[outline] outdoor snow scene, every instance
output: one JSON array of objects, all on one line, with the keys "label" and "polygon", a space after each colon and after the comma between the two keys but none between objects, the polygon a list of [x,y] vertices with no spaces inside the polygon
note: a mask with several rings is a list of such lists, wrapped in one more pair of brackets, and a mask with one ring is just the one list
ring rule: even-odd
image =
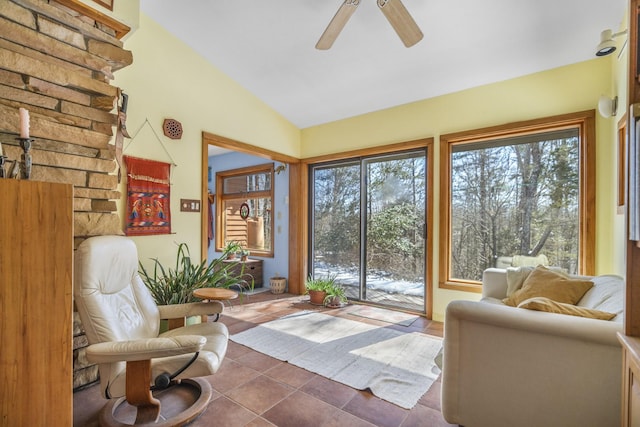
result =
[{"label": "outdoor snow scene", "polygon": [[[451,277],[478,282],[486,268],[534,264],[555,265],[573,274],[577,271],[579,242],[580,147],[578,129],[560,129],[547,132],[458,145],[451,152],[450,235],[440,235],[439,239],[449,239]],[[319,165],[312,167],[313,208],[312,229],[312,270],[314,277],[335,276],[338,282],[346,286],[350,298],[377,302],[419,311],[424,311],[425,284],[426,188],[426,151],[411,152]]]}]

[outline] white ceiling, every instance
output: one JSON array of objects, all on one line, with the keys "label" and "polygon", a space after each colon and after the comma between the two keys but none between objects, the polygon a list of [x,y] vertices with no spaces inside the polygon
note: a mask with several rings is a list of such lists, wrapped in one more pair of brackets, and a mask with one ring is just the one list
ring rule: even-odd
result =
[{"label": "white ceiling", "polygon": [[565,65],[595,58],[594,53],[602,30],[610,28],[617,32],[625,16],[626,0],[402,0],[424,34],[424,39],[411,48],[405,48],[373,0],[361,0],[360,5],[330,50],[321,52],[313,47],[343,0],[141,0],[141,10],[298,127],[303,128]]}]

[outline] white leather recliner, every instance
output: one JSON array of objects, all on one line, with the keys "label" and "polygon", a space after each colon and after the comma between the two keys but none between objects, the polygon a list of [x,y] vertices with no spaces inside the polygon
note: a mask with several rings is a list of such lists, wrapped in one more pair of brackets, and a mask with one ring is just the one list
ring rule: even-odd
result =
[{"label": "white leather recliner", "polygon": [[[151,395],[150,387],[163,388],[169,382],[175,383],[184,378],[191,378],[194,385],[201,389],[200,411],[186,415],[192,419],[205,408],[211,395],[211,387],[208,382],[195,378],[213,374],[218,370],[225,355],[228,341],[228,330],[224,324],[207,322],[178,328],[159,334],[160,320],[190,316],[220,314],[224,307],[219,301],[162,306],[157,306],[138,273],[138,261],[137,248],[131,239],[121,236],[99,236],[90,238],[80,244],[75,254],[74,296],[77,309],[84,327],[89,344],[86,351],[88,360],[99,365],[99,370],[102,395],[109,399],[125,396],[130,404],[139,407],[136,424],[153,423],[158,419],[160,409],[158,401]],[[113,400],[104,407],[103,416],[107,416],[116,410],[112,405],[119,405]],[[134,380],[143,384],[134,385]]]}]

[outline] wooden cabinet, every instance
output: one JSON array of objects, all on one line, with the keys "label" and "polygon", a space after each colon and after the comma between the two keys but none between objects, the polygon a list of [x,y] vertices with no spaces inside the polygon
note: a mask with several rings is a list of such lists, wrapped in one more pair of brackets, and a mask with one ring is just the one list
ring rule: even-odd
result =
[{"label": "wooden cabinet", "polygon": [[622,400],[622,412],[621,416],[622,426],[629,427],[640,426],[640,338],[626,336],[622,334],[618,334],[623,350],[623,363]]},{"label": "wooden cabinet", "polygon": [[250,284],[253,279],[254,283],[254,287],[258,288],[263,286],[263,261],[256,259],[248,259],[245,261],[235,260],[225,260],[224,263],[234,263],[235,265],[229,270],[238,275],[242,273],[242,278]]},{"label": "wooden cabinet", "polygon": [[73,189],[71,185],[6,179],[0,179],[0,306],[0,379],[0,424],[8,426],[69,426],[73,425],[72,394],[72,302],[73,240]]}]

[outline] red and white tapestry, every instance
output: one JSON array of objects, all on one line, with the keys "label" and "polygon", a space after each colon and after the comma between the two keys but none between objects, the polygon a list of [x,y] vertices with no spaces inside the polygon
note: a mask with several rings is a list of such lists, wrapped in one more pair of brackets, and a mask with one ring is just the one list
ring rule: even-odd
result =
[{"label": "red and white tapestry", "polygon": [[171,234],[170,205],[170,164],[151,160],[137,158],[128,156],[124,156],[127,173],[127,207],[126,211],[127,217],[125,224],[125,234],[130,236],[167,234]]}]

